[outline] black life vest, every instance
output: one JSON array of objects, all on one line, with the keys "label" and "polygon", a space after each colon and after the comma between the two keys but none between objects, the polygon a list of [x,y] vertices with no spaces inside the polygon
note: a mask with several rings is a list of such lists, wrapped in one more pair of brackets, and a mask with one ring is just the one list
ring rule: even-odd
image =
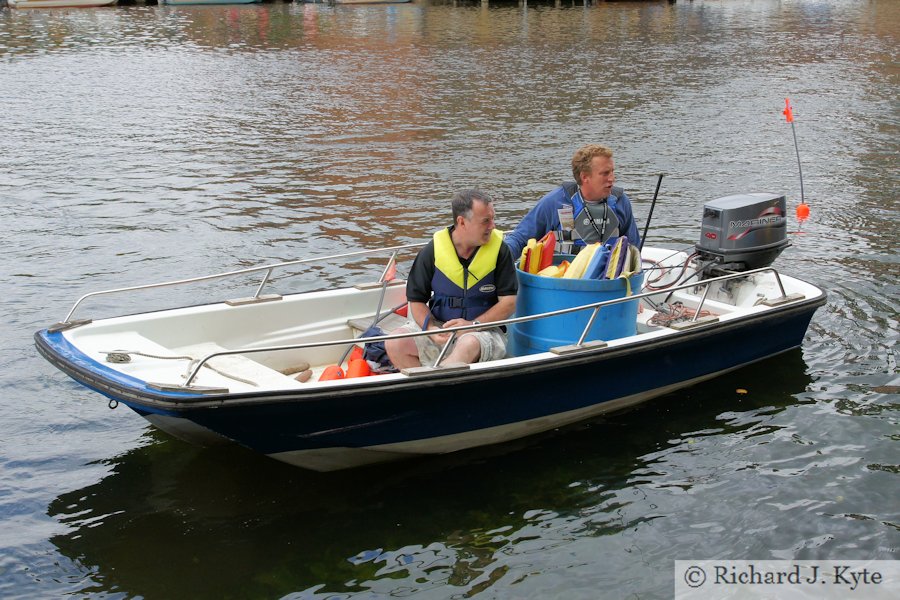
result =
[{"label": "black life vest", "polygon": [[579,190],[574,181],[562,182],[567,198],[572,202],[574,218],[574,230],[580,239],[575,238],[575,246],[582,246],[596,242],[605,242],[620,235],[619,219],[615,209],[618,197],[624,193],[624,189],[619,187],[613,187],[610,196],[602,202],[594,203],[587,203],[582,200]]},{"label": "black life vest", "polygon": [[454,247],[449,228],[434,233],[435,269],[431,284],[434,293],[428,304],[435,318],[444,321],[459,318],[474,320],[499,301],[494,277],[499,253],[503,240],[502,232],[494,228],[489,242],[477,249],[467,269],[462,265]]}]

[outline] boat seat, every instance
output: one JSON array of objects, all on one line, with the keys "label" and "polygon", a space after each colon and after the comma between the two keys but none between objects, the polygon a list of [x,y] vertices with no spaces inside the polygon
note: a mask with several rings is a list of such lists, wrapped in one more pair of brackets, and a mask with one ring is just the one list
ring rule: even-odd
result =
[{"label": "boat seat", "polygon": [[[378,324],[381,329],[387,333],[389,333],[406,323],[407,318],[392,312],[382,319]],[[355,334],[361,333],[367,330],[371,326],[374,319],[374,315],[359,318],[349,319],[346,324],[354,330]]]},{"label": "boat seat", "polygon": [[[170,358],[188,356],[198,359],[228,349],[212,342],[176,347],[164,346],[134,331],[116,331],[106,335],[93,335],[88,343],[82,343],[85,353],[99,362],[122,373],[150,382],[173,385],[182,385],[190,360]],[[234,391],[252,391],[262,389],[300,388],[303,384],[244,355],[228,355],[214,358],[209,362],[212,369],[202,368],[195,380],[195,384],[201,386],[224,387]],[[127,361],[108,361],[109,353],[130,355]]]},{"label": "boat seat", "polygon": [[[212,358],[207,364],[217,371],[204,368],[199,372],[195,381],[199,385],[219,385],[235,390],[239,389],[244,390],[295,388],[302,387],[302,383],[244,355],[226,355]],[[173,353],[188,355],[200,358],[216,352],[226,351],[228,349],[211,342],[206,342],[172,349]],[[241,381],[241,380],[252,382],[255,386]]]}]

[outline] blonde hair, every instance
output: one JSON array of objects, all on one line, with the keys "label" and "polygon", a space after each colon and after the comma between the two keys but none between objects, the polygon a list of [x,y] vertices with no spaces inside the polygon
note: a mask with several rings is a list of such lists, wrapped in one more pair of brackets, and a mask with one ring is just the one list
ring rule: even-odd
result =
[{"label": "blonde hair", "polygon": [[591,174],[592,162],[595,157],[601,156],[612,159],[613,155],[613,151],[609,148],[598,144],[589,144],[578,149],[572,157],[572,172],[577,184],[581,185],[581,173]]}]

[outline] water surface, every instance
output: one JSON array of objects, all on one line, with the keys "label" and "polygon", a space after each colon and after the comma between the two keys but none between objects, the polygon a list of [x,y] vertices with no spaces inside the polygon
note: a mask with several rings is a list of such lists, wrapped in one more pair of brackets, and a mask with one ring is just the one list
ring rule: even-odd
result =
[{"label": "water surface", "polygon": [[[5,597],[200,598],[524,598],[671,597],[673,560],[696,558],[897,559],[900,537],[897,370],[898,310],[898,45],[900,13],[895,1],[734,1],[721,2],[559,4],[433,3],[353,7],[304,4],[184,7],[134,5],[84,10],[0,11],[0,221],[3,225],[0,375],[0,595]],[[447,222],[449,196],[459,187],[477,185],[495,193],[500,228],[511,228],[540,195],[568,176],[567,162],[577,145],[596,141],[614,147],[619,184],[628,190],[643,229],[658,172],[665,174],[647,242],[683,249],[696,243],[703,202],[732,193],[777,190],[797,205],[800,188],[792,134],[780,113],[787,95],[793,102],[810,221],[790,224],[792,244],[777,266],[827,289],[830,302],[817,312],[801,349],[623,413],[517,444],[351,473],[320,475],[291,468],[238,448],[198,450],[161,434],[124,409],[109,411],[103,398],[70,382],[37,356],[30,338],[35,330],[61,319],[81,293],[424,238]],[[180,293],[104,299],[86,309],[90,316],[223,298],[222,291],[204,287]],[[274,282],[284,292],[355,281],[380,267],[365,264],[331,266]]]}]

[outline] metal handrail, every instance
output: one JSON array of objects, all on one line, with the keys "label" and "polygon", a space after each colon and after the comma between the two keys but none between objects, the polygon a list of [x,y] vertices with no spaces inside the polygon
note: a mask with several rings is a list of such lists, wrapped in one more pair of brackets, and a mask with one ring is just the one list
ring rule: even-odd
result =
[{"label": "metal handrail", "polygon": [[[391,260],[395,260],[396,254],[401,251],[425,246],[426,242],[396,246],[370,250],[364,250],[323,257],[317,257],[306,259],[301,259],[266,265],[186,279],[112,289],[88,293],[79,298],[61,323],[69,323],[78,306],[86,299],[97,296],[196,283],[262,271],[267,271],[253,297],[255,299],[259,297],[263,289],[268,282],[273,270],[279,268],[303,264],[389,252],[393,252]],[[383,281],[387,271],[387,266],[380,277],[379,283]]]},{"label": "metal handrail", "polygon": [[189,387],[203,366],[215,357],[262,352],[272,352],[352,344],[356,344],[362,339],[372,342],[448,333],[453,333],[436,360],[436,367],[443,358],[446,351],[458,333],[476,329],[492,328],[547,318],[585,310],[594,310],[594,313],[580,336],[577,346],[581,346],[601,308],[612,305],[637,300],[692,287],[705,286],[704,293],[696,310],[697,315],[702,309],[710,284],[766,272],[773,272],[783,298],[786,294],[780,276],[775,268],[770,266],[743,272],[738,272],[699,281],[686,283],[664,290],[645,292],[619,298],[597,302],[579,306],[498,321],[453,327],[452,328],[331,341],[315,342],[288,345],[218,351],[207,355],[189,367],[189,371],[184,386]]}]

